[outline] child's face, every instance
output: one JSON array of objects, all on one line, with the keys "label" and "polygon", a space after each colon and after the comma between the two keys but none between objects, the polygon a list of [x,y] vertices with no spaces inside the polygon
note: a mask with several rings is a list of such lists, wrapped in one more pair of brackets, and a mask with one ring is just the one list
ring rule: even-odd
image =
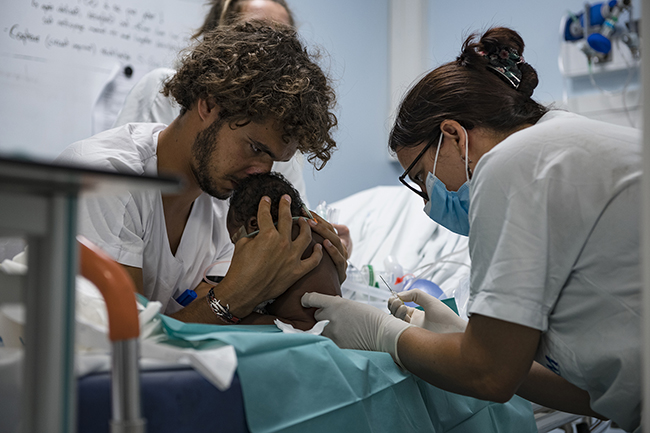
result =
[{"label": "child's face", "polygon": [[235,243],[241,237],[240,234],[240,227],[236,226],[235,222],[233,220],[233,213],[231,209],[229,209],[227,216],[226,223],[229,236],[232,242]]}]

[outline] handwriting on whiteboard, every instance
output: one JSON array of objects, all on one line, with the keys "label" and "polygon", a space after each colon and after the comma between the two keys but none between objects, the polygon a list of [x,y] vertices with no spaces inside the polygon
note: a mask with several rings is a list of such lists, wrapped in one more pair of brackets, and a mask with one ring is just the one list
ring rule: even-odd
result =
[{"label": "handwriting on whiteboard", "polygon": [[159,1],[146,1],[114,0],[110,1],[98,0],[26,0],[20,7],[16,7],[15,14],[0,20],[0,28],[6,37],[0,44],[2,51],[47,58],[58,52],[70,52],[76,55],[95,56],[114,59],[118,61],[144,63],[153,66],[168,65],[169,59],[188,43],[188,33],[191,29],[166,22],[165,9]]}]

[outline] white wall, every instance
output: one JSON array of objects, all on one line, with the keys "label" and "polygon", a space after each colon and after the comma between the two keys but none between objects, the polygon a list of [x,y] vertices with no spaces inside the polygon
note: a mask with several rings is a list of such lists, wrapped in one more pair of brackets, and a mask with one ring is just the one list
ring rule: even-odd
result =
[{"label": "white wall", "polygon": [[187,45],[188,38],[205,14],[203,0],[1,0],[0,5],[0,149],[6,152],[19,153],[51,160],[67,145],[91,135],[92,108],[104,85],[110,78],[112,71],[130,65],[134,71],[130,81],[135,83],[139,77],[155,67],[171,65],[179,49]]}]

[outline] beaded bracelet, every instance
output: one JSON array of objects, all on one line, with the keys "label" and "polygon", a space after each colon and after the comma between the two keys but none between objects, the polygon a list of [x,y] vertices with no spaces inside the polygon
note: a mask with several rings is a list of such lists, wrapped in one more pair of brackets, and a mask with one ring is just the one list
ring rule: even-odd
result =
[{"label": "beaded bracelet", "polygon": [[242,320],[234,315],[229,311],[229,306],[227,303],[225,307],[221,305],[219,300],[215,297],[214,292],[214,288],[211,288],[208,293],[206,299],[213,313],[225,322],[231,324],[237,324]]}]

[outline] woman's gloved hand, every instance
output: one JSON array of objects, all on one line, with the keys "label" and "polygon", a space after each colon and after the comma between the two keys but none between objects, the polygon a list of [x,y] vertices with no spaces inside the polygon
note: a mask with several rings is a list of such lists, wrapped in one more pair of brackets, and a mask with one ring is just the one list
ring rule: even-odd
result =
[{"label": "woman's gloved hand", "polygon": [[[450,308],[438,299],[418,289],[413,289],[398,294],[399,298],[392,296],[388,301],[388,308],[394,316],[412,325],[438,333],[443,333],[464,332],[467,323],[462,319]],[[423,307],[424,311],[404,305],[404,302],[411,302],[411,301]]]},{"label": "woman's gloved hand", "polygon": [[318,308],[314,316],[318,321],[325,320],[331,321],[323,330],[323,335],[330,338],[341,348],[375,351],[382,351],[391,354],[396,363],[402,367],[397,352],[397,343],[401,334],[412,325],[396,318],[372,306],[335,296],[326,295],[312,292],[304,294],[300,301],[305,308]]}]

